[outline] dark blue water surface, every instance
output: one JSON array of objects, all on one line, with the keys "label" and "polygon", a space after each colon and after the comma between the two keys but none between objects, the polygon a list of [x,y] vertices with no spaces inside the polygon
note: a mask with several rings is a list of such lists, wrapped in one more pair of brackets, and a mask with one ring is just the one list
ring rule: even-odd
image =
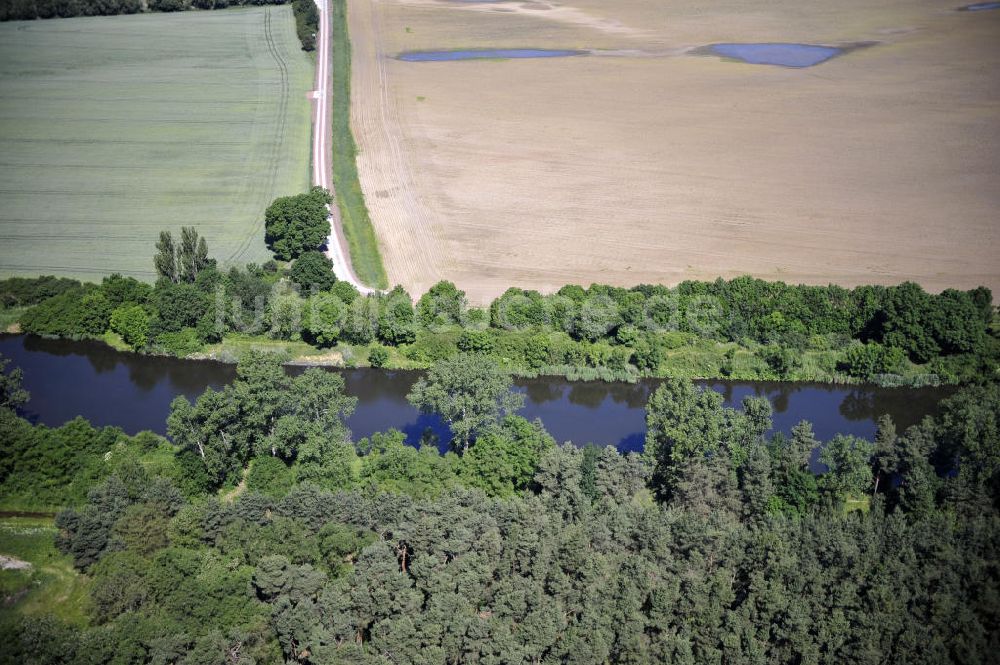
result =
[{"label": "dark blue water surface", "polygon": [[982,2],[968,5],[960,8],[961,11],[980,11],[1000,9],[1000,2]]},{"label": "dark blue water surface", "polygon": [[817,65],[842,53],[843,49],[832,47],[817,45],[789,43],[721,43],[710,45],[709,49],[713,53],[724,57],[738,59],[751,64],[764,64],[795,68],[802,68]]},{"label": "dark blue water surface", "polygon": [[424,51],[403,53],[398,56],[399,60],[411,62],[446,61],[451,61],[481,59],[511,59],[563,57],[583,55],[585,51],[569,50],[527,49],[471,49],[465,50]]},{"label": "dark blue water surface", "polygon": [[[235,366],[221,363],[145,356],[117,352],[102,343],[88,341],[48,340],[25,336],[1,335],[0,353],[24,370],[24,386],[32,395],[25,414],[34,421],[57,427],[80,414],[96,425],[115,425],[132,434],[147,429],[163,434],[170,401],[179,394],[193,400],[209,386],[218,389],[235,379]],[[824,441],[839,433],[872,438],[876,419],[884,413],[892,416],[901,430],[935,411],[938,401],[952,392],[950,388],[887,389],[870,386],[837,386],[805,383],[716,381],[701,383],[723,394],[727,405],[738,407],[745,396],[764,396],[773,404],[775,429],[786,433],[802,419],[811,421],[818,438]],[[609,444],[624,450],[642,450],[645,433],[645,404],[659,382],[653,379],[634,384],[595,382],[571,382],[558,377],[516,380],[516,388],[527,397],[521,415],[531,419],[540,418],[558,442]],[[430,430],[446,448],[449,437],[448,429],[437,417],[420,414],[405,398],[420,372],[359,369],[337,371],[344,377],[347,392],[359,399],[356,410],[348,422],[355,439],[392,428],[400,429],[414,445]],[[289,372],[301,372],[304,368],[292,367]]]}]

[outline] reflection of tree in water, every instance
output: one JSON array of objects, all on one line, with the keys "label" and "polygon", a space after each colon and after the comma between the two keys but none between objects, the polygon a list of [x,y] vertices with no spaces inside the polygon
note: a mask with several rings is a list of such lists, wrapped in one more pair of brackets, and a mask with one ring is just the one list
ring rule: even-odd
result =
[{"label": "reflection of tree in water", "polygon": [[[777,382],[741,382],[719,381],[697,381],[697,385],[705,389],[711,389],[721,394],[725,405],[732,408],[742,409],[743,400],[750,396],[766,398],[770,402],[774,413],[784,413],[789,410],[791,396],[800,390],[801,384]],[[750,391],[737,401],[737,389],[745,389]]]},{"label": "reflection of tree in water", "polygon": [[652,390],[651,385],[645,382],[632,384],[624,383],[615,383],[607,384],[609,393],[613,401],[618,404],[624,404],[631,409],[644,409]]},{"label": "reflection of tree in water", "polygon": [[771,403],[774,413],[783,413],[788,410],[791,395],[797,392],[798,388],[787,384],[783,384],[774,389],[765,393]]},{"label": "reflection of tree in water", "polygon": [[32,352],[39,352],[58,357],[75,356],[84,356],[97,374],[114,370],[119,361],[119,357],[125,355],[102,343],[91,340],[83,340],[47,339],[28,335],[24,337],[24,350]]},{"label": "reflection of tree in water", "polygon": [[440,451],[441,443],[441,436],[431,427],[426,427],[420,438],[419,444],[420,448],[426,446],[438,448]]},{"label": "reflection of tree in water", "polygon": [[[933,416],[938,413],[940,402],[956,392],[955,386],[941,386],[939,387],[907,388],[886,388],[872,387],[865,389],[858,389],[846,398],[840,408],[841,414],[852,420],[860,420],[865,418],[876,419],[883,415],[889,415],[895,423],[897,431],[901,432],[918,423],[926,416]],[[847,404],[852,399],[863,401],[867,412],[863,411],[861,405]]]},{"label": "reflection of tree in water", "polygon": [[597,408],[602,404],[609,393],[610,384],[591,382],[582,382],[576,384],[571,387],[568,395],[568,399],[571,404],[582,406],[593,409]]},{"label": "reflection of tree in water", "polygon": [[645,441],[645,432],[636,432],[623,437],[615,447],[621,452],[643,452]]},{"label": "reflection of tree in water", "polygon": [[86,356],[89,362],[97,374],[114,371],[119,362],[119,358],[112,354],[102,353],[87,353]]},{"label": "reflection of tree in water", "polygon": [[562,399],[567,385],[565,381],[543,377],[541,378],[519,380],[515,382],[516,387],[524,388],[528,402],[538,405],[548,402],[557,401]]},{"label": "reflection of tree in water", "polygon": [[452,436],[449,428],[437,415],[421,414],[416,420],[399,428],[405,436],[407,445],[418,446],[423,442],[436,441],[440,452],[448,452]]},{"label": "reflection of tree in water", "polygon": [[699,381],[695,384],[706,390],[710,389],[720,393],[723,396],[724,404],[732,404],[734,397],[734,390],[735,386],[733,383],[725,382],[705,382]]},{"label": "reflection of tree in water", "polygon": [[[145,361],[136,362],[132,359],[128,359],[123,362],[128,370],[128,378],[136,388],[143,392],[147,393],[166,379],[169,373],[169,363],[163,362],[165,358],[150,358]],[[205,387],[203,383],[197,392],[202,392]]]},{"label": "reflection of tree in water", "polygon": [[67,340],[51,339],[47,339],[26,334],[23,338],[23,346],[26,351],[35,352],[41,352],[56,356],[79,355],[84,355],[81,350],[83,342],[72,343]]},{"label": "reflection of tree in water", "polygon": [[846,395],[839,407],[840,414],[846,419],[853,422],[862,421],[873,419],[876,410],[874,394],[870,391],[861,389],[855,389]]},{"label": "reflection of tree in water", "polygon": [[374,369],[330,369],[342,375],[345,381],[345,390],[347,394],[357,397],[360,403],[368,403],[381,399],[390,399],[396,402],[405,402],[407,394],[423,373],[415,371]]},{"label": "reflection of tree in water", "polygon": [[236,377],[236,365],[213,361],[182,361],[170,364],[167,375],[170,381],[171,385],[185,392],[197,390],[199,392],[203,391],[209,386],[218,389],[233,382]]},{"label": "reflection of tree in water", "polygon": [[198,395],[209,387],[217,388],[230,383],[236,378],[236,366],[213,361],[187,360],[160,357],[132,356],[125,354],[120,361],[127,366],[129,379],[133,385],[143,392],[148,392],[166,380],[173,393],[182,393],[186,395]]}]

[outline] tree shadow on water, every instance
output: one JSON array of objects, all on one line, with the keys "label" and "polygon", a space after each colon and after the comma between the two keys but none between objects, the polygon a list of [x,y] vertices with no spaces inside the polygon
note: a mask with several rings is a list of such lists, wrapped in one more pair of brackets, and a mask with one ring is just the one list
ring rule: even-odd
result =
[{"label": "tree shadow on water", "polygon": [[450,444],[452,437],[450,429],[437,415],[421,414],[416,420],[399,428],[406,438],[406,444],[416,447],[420,446],[422,442],[429,442],[436,439],[439,451],[444,453],[450,450]]},{"label": "tree shadow on water", "polygon": [[524,389],[527,400],[531,403],[538,405],[563,399],[565,391],[566,384],[560,381],[551,380],[546,377],[542,377],[537,379],[532,379],[516,382],[517,387]]},{"label": "tree shadow on water", "polygon": [[629,452],[642,452],[644,449],[645,440],[646,436],[645,432],[636,432],[623,437],[616,445],[617,450],[622,453]]},{"label": "tree shadow on water", "polygon": [[852,390],[843,400],[839,408],[839,413],[846,419],[850,421],[862,421],[872,419],[875,415],[875,402],[873,393],[870,391],[859,390]]},{"label": "tree shadow on water", "polygon": [[590,383],[579,383],[572,386],[568,395],[568,399],[571,404],[582,406],[592,409],[599,408],[608,395],[608,388],[606,384]]}]

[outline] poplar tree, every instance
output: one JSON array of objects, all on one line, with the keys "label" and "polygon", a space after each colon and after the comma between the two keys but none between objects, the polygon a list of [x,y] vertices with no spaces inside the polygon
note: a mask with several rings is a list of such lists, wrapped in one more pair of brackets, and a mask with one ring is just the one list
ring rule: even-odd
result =
[{"label": "poplar tree", "polygon": [[161,231],[156,246],[157,253],[154,257],[154,266],[159,277],[167,279],[174,283],[179,282],[179,273],[178,269],[174,242],[170,231]]}]

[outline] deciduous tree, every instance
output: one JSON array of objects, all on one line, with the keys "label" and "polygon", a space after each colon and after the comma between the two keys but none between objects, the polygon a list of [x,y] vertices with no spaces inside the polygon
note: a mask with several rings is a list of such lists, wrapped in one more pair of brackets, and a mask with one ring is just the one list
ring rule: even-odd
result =
[{"label": "deciduous tree", "polygon": [[14,368],[8,372],[7,369],[11,361],[0,354],[0,408],[9,409],[13,410],[25,404],[29,399],[29,393],[22,388],[23,372],[20,368]]},{"label": "deciduous tree", "polygon": [[333,270],[333,261],[320,251],[306,251],[295,260],[289,272],[290,279],[302,289],[303,296],[317,291],[326,291],[333,287],[337,280]]},{"label": "deciduous tree", "polygon": [[330,232],[327,207],[332,201],[330,194],[324,188],[314,187],[309,193],[275,199],[265,212],[265,241],[279,259],[288,261],[295,259],[306,252],[316,250],[324,245]]},{"label": "deciduous tree", "polygon": [[423,412],[439,414],[449,425],[455,438],[455,446],[465,451],[475,437],[492,425],[496,425],[502,417],[521,408],[524,400],[523,395],[513,392],[511,377],[493,359],[483,356],[463,353],[449,359],[438,362],[416,383],[408,396],[409,401]]}]

